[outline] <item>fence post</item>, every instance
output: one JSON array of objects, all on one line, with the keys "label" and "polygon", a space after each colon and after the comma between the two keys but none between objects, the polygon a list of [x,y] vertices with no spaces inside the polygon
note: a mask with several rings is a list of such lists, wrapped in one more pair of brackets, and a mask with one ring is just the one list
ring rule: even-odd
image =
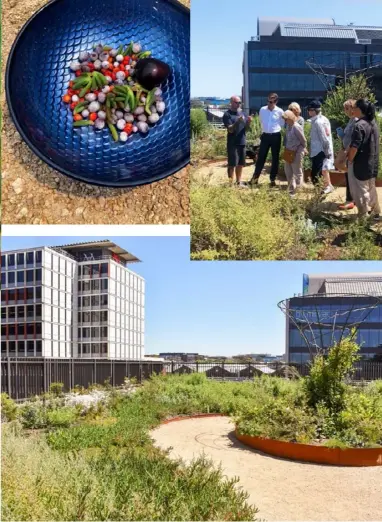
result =
[{"label": "fence post", "polygon": [[7,380],[8,392],[8,396],[12,398],[11,389],[11,367],[10,358],[8,355],[7,360],[7,369],[8,373]]}]

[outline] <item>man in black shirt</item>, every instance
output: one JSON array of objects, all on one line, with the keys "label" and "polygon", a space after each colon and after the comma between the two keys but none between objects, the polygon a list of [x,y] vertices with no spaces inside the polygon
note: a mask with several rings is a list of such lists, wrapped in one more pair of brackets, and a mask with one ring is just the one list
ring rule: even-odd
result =
[{"label": "man in black shirt", "polygon": [[246,154],[246,132],[250,125],[252,118],[245,115],[241,108],[241,99],[237,96],[232,96],[230,102],[230,108],[225,113],[223,117],[223,122],[228,131],[227,138],[228,168],[228,176],[230,183],[233,183],[234,171],[236,171],[236,182],[240,187],[243,166],[245,166]]},{"label": "man in black shirt", "polygon": [[358,211],[360,217],[367,216],[369,212],[379,219],[381,210],[379,204],[375,181],[378,175],[379,163],[379,130],[375,120],[375,106],[366,100],[357,100],[354,112],[355,117],[359,118],[354,127],[350,146],[348,150],[349,185],[355,201]]}]

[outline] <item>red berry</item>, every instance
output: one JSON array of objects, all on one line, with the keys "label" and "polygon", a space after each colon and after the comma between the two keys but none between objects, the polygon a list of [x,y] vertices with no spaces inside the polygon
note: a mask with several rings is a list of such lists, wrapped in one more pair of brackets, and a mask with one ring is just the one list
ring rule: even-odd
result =
[{"label": "red berry", "polygon": [[77,106],[78,102],[72,102],[70,105],[71,110],[75,110],[73,109]]},{"label": "red berry", "polygon": [[122,71],[125,71],[125,65],[121,64],[119,68],[121,72]]},{"label": "red berry", "polygon": [[97,113],[91,113],[89,117],[89,118],[91,121],[95,121],[97,118]]},{"label": "red berry", "polygon": [[113,71],[113,73],[111,73],[112,80],[115,81],[116,79],[116,75]]},{"label": "red berry", "polygon": [[79,70],[75,72],[75,75],[78,77],[83,73]]},{"label": "red berry", "polygon": [[113,73],[116,73],[120,71],[120,68],[119,67],[115,67],[114,69],[113,67]]},{"label": "red berry", "polygon": [[130,61],[130,56],[125,56],[123,62],[126,66],[127,63],[128,65]]}]

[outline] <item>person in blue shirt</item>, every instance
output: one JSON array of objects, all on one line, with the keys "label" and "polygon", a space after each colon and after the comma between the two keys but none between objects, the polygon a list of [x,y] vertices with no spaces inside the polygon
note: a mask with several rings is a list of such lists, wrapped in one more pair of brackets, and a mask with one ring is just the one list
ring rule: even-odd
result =
[{"label": "person in blue shirt", "polygon": [[246,131],[249,129],[252,119],[243,112],[241,108],[241,98],[235,95],[230,98],[230,107],[225,113],[223,117],[223,122],[228,131],[227,136],[228,170],[228,174],[229,182],[232,184],[234,180],[234,172],[236,175],[236,184],[241,187],[241,182],[242,170],[245,165],[246,157]]}]

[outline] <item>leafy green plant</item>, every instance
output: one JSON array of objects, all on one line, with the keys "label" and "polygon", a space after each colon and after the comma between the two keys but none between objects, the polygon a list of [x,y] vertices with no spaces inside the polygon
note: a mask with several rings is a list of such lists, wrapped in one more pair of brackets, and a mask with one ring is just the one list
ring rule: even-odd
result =
[{"label": "leafy green plant", "polygon": [[355,331],[328,349],[327,355],[319,354],[315,356],[308,376],[305,381],[308,402],[311,407],[315,408],[320,404],[325,405],[328,409],[330,413],[337,413],[344,409],[346,386],[344,382],[345,377],[353,371],[354,364],[359,358],[358,354],[360,347],[354,340]]},{"label": "leafy green plant", "polygon": [[367,229],[367,224],[363,222],[359,222],[352,223],[349,227],[347,236],[341,258],[344,260],[382,260],[382,251],[381,247],[375,244],[375,233]]},{"label": "leafy green plant", "polygon": [[58,397],[63,395],[64,383],[60,382],[54,382],[50,384],[49,390],[51,394]]},{"label": "leafy green plant", "polygon": [[208,124],[207,117],[205,111],[201,108],[192,108],[190,112],[191,129],[191,133],[193,137],[197,137],[202,135],[206,131]]},{"label": "leafy green plant", "polygon": [[351,99],[357,100],[363,98],[367,99],[375,104],[376,98],[368,82],[368,80],[364,74],[357,74],[347,79],[346,83],[342,82],[332,91],[328,92],[327,96],[323,104],[322,109],[323,114],[339,126],[345,126],[348,121],[348,117],[345,115],[343,105],[346,100]]},{"label": "leafy green plant", "polygon": [[66,408],[62,408],[50,410],[47,411],[46,416],[46,422],[48,426],[57,427],[68,427],[75,422],[78,417],[78,413],[77,413],[76,409],[67,407]]},{"label": "leafy green plant", "polygon": [[1,393],[1,419],[7,421],[15,421],[18,415],[18,409],[16,403],[5,393]]}]

